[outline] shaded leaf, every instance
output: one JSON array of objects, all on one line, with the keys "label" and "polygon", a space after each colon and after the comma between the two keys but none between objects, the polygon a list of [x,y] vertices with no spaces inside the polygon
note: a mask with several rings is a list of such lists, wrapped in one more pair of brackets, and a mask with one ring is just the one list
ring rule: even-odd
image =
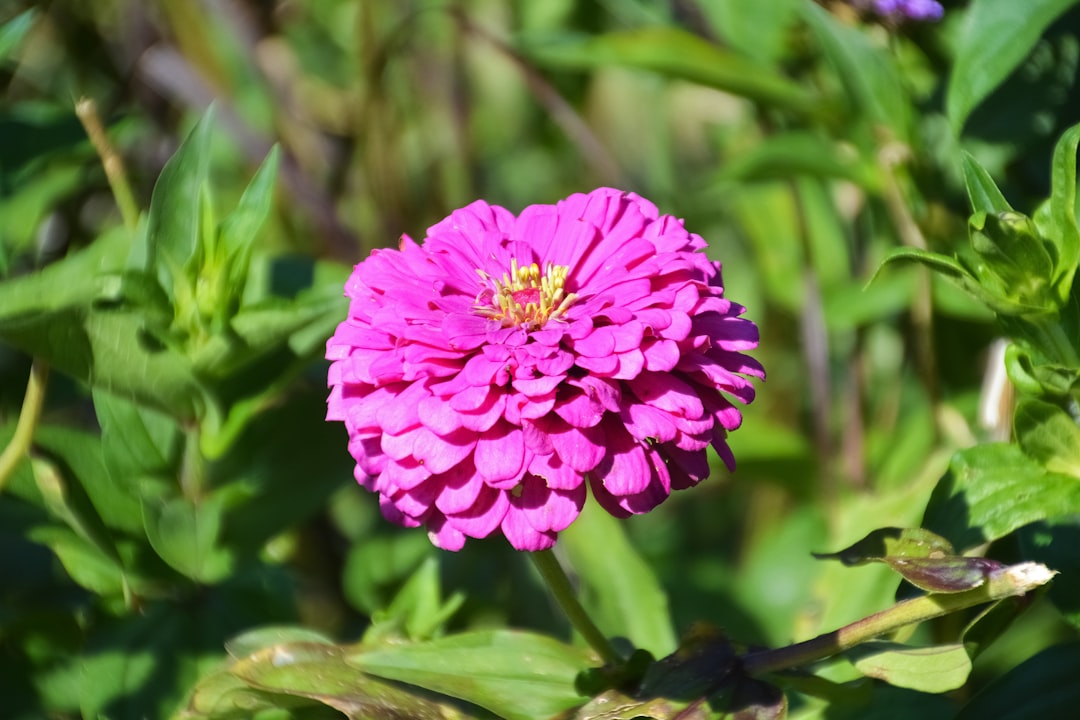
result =
[{"label": "shaded leaf", "polygon": [[1037,720],[1072,717],[1080,703],[1080,684],[1076,683],[1076,668],[1080,666],[1080,643],[1073,642],[1049,648],[1028,659],[988,685],[955,716],[955,720],[982,720],[989,717],[998,720]]},{"label": "shaded leaf", "polygon": [[1047,565],[1060,572],[1045,594],[1066,620],[1076,627],[1080,627],[1080,534],[1080,515],[1073,515],[1025,526],[1017,534],[1023,556]]},{"label": "shaded leaf", "polygon": [[[1003,598],[988,607],[969,623],[962,634],[962,642],[969,656],[973,659],[977,657],[1009,628],[1019,615],[1031,605],[1034,595],[1026,594]],[[1060,576],[1050,588],[1051,592],[1061,584]],[[1035,558],[1040,561],[1045,558]]]},{"label": "shaded leaf", "polygon": [[515,631],[476,631],[423,643],[384,648],[350,654],[347,661],[365,672],[384,678],[407,683],[470,702],[511,720],[550,716],[581,704],[586,700],[575,691],[574,678],[592,662],[586,653],[544,636]]},{"label": "shaded leaf", "polygon": [[788,705],[786,696],[779,688],[769,683],[754,679],[743,679],[737,684],[728,708],[732,720],[780,720],[787,716]]},{"label": "shaded leaf", "polygon": [[212,583],[222,580],[232,571],[235,558],[230,551],[218,545],[224,507],[222,494],[202,498],[197,504],[183,497],[159,498],[146,497],[143,501],[143,521],[147,538],[154,549],[166,563],[189,578],[204,583]]},{"label": "shaded leaf", "polygon": [[961,28],[954,65],[949,80],[946,98],[946,112],[954,131],[958,136],[972,110],[1008,77],[1035,45],[1052,21],[1074,4],[1074,0],[1030,0],[1020,4],[1012,0],[975,0],[970,6]]},{"label": "shaded leaf", "polygon": [[864,162],[852,148],[841,146],[832,140],[809,132],[793,131],[767,137],[745,154],[734,158],[725,164],[720,177],[727,180],[753,181],[790,178],[797,175],[807,175],[824,178],[840,178],[850,180],[864,187],[877,187],[880,182],[875,167]]},{"label": "shaded leaf", "polygon": [[918,648],[882,641],[862,643],[844,654],[862,674],[882,680],[894,686],[932,693],[946,692],[963,686],[972,668],[970,657],[962,644],[955,644]]}]

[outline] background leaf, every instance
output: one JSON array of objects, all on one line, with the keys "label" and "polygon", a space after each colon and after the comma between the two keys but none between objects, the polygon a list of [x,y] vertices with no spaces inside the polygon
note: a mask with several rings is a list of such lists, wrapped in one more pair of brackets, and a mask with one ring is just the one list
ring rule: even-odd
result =
[{"label": "background leaf", "polygon": [[969,114],[984,99],[1011,73],[1032,48],[1048,25],[1057,17],[1074,4],[1073,0],[1032,0],[1021,5],[1010,0],[973,0],[961,28],[955,64],[949,80],[946,111],[954,132],[959,135]]}]

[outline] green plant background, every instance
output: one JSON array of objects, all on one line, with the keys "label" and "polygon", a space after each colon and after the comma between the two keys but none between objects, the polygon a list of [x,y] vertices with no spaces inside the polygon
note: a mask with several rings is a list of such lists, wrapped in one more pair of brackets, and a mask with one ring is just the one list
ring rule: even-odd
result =
[{"label": "green plant background", "polygon": [[[731,442],[739,466],[675,496],[649,515],[618,523],[588,514],[560,538],[561,556],[604,631],[662,658],[700,621],[721,629],[738,643],[776,646],[832,629],[887,606],[898,596],[896,575],[881,563],[852,568],[810,554],[846,547],[876,528],[923,525],[1006,562],[1039,558],[1062,573],[985,653],[976,654],[970,678],[945,696],[867,682],[788,694],[790,717],[1014,717],[1076,707],[1080,432],[1059,406],[1075,395],[1067,359],[1039,375],[1016,423],[1020,441],[986,453],[954,455],[974,444],[1009,438],[1010,408],[990,427],[979,422],[981,392],[994,338],[1024,336],[1024,327],[994,320],[1001,306],[979,301],[915,263],[877,267],[899,249],[901,256],[950,258],[968,243],[968,215],[1007,197],[1009,206],[1038,220],[1054,174],[1076,177],[1073,165],[1053,154],[1060,137],[1080,120],[1080,3],[1069,0],[949,2],[939,25],[877,23],[843,3],[805,0],[13,1],[0,7],[0,448],[13,436],[33,356],[53,366],[31,456],[20,462],[0,495],[0,696],[5,718],[338,717],[324,702],[326,689],[296,690],[291,706],[257,665],[221,672],[227,640],[236,659],[275,642],[301,642],[316,669],[344,652],[328,641],[365,641],[359,666],[376,669],[339,679],[348,696],[387,698],[403,715],[326,703],[353,717],[488,716],[472,705],[445,704],[401,690],[390,640],[436,640],[439,663],[463,631],[508,663],[546,641],[515,628],[571,639],[526,559],[501,541],[472,542],[457,555],[435,551],[422,533],[382,521],[375,498],[355,486],[343,428],[325,423],[323,342],[346,311],[341,288],[350,266],[405,233],[419,240],[437,219],[479,197],[516,210],[605,184],[633,189],[710,241],[709,255],[723,262],[728,296],[747,307],[763,336],[756,354],[770,374]],[[545,717],[586,703],[572,670],[583,660],[567,649],[551,650],[552,678],[539,690],[499,675],[491,684],[521,703],[520,717]],[[93,101],[124,164],[141,217],[127,229],[95,149],[73,110],[81,96]],[[1069,299],[1076,256],[1048,255],[1057,264],[1039,298]],[[950,617],[917,629],[922,644],[956,642],[971,615]],[[983,505],[970,502],[971,466],[997,469]],[[860,677],[852,665],[833,662],[820,675],[842,684]],[[1004,277],[1002,302],[1027,302],[1015,277]],[[1012,371],[1046,365],[1014,353]],[[668,718],[660,704],[626,711]]]}]

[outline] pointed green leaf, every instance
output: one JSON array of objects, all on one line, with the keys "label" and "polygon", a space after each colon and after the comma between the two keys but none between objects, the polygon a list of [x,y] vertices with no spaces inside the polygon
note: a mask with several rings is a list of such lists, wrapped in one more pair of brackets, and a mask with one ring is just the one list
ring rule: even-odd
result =
[{"label": "pointed green leaf", "polygon": [[364,651],[350,655],[348,661],[365,672],[387,679],[407,683],[473,703],[510,720],[528,720],[539,717],[549,717],[581,704],[586,700],[575,691],[574,678],[593,662],[586,653],[544,636],[515,631],[479,631],[452,636],[429,642]]},{"label": "pointed green leaf", "polygon": [[10,19],[0,27],[0,64],[4,63],[18,48],[22,40],[33,26],[37,13],[35,9],[31,8]]},{"label": "pointed green leaf", "polygon": [[1005,199],[989,174],[969,153],[963,151],[961,159],[963,175],[969,198],[973,211],[991,214],[1006,212],[1012,212],[1012,208]]},{"label": "pointed green leaf", "polygon": [[1046,565],[1060,572],[1045,594],[1064,618],[1075,627],[1080,627],[1080,529],[1080,515],[1071,515],[1025,526],[1017,534],[1019,539],[1022,556]]},{"label": "pointed green leaf", "polygon": [[818,559],[836,559],[849,566],[859,565],[888,558],[939,558],[955,554],[953,547],[946,539],[928,530],[917,528],[882,528],[871,532],[865,537],[849,547],[835,553],[812,553]]},{"label": "pointed green leaf", "polygon": [[914,248],[896,248],[889,253],[876,270],[871,282],[878,276],[887,264],[903,262],[915,262],[926,266],[953,280],[971,280],[971,274],[954,258],[941,254]]},{"label": "pointed green leaf", "polygon": [[163,288],[170,297],[176,298],[178,289],[187,286],[187,293],[193,293],[194,277],[187,276],[195,270],[190,265],[199,250],[204,212],[204,187],[208,180],[210,152],[210,133],[213,121],[212,107],[202,117],[164,167],[154,187],[148,217],[148,270],[155,270]]},{"label": "pointed green leaf", "polygon": [[862,675],[880,679],[894,686],[932,693],[941,693],[956,689],[964,685],[972,668],[971,660],[962,644],[955,644],[917,648],[890,642],[876,641],[862,644],[844,653]]},{"label": "pointed green leaf", "polygon": [[672,652],[677,644],[670,618],[667,597],[654,573],[630,544],[622,524],[595,504],[587,504],[580,516],[560,537],[560,547],[566,554],[570,569],[578,575],[581,585],[581,600],[602,631],[611,636],[626,636],[638,647],[645,649],[658,657]]},{"label": "pointed green leaf", "polygon": [[640,29],[616,31],[593,37],[549,39],[543,42],[532,40],[518,44],[521,49],[532,60],[551,67],[589,69],[607,66],[620,66],[653,71],[668,77],[686,80],[760,102],[806,113],[815,112],[815,99],[801,86],[777,72],[742,55],[728,51],[692,33],[672,27],[649,27]]},{"label": "pointed green leaf", "polygon": [[147,539],[161,558],[177,571],[196,581],[209,584],[222,580],[230,573],[235,559],[231,553],[218,545],[222,524],[223,502],[221,493],[203,498],[197,505],[182,497],[158,499],[149,497],[143,499],[143,520]]},{"label": "pointed green leaf", "polygon": [[925,527],[949,539],[957,548],[964,550],[998,539],[1029,523],[1080,512],[1080,485],[1074,477],[1048,471],[1029,457],[1016,444],[990,443],[957,452],[952,459],[950,469],[933,493],[923,521]]},{"label": "pointed green leaf", "polygon": [[1077,266],[1080,261],[1080,228],[1077,217],[1077,151],[1080,144],[1080,125],[1076,125],[1065,132],[1056,145],[1052,165],[1051,196],[1049,202],[1049,214],[1053,227],[1042,230],[1053,242],[1057,248],[1056,271],[1053,281],[1060,301],[1063,305],[1068,300]]},{"label": "pointed green leaf", "polygon": [[1009,76],[1040,39],[1045,29],[1061,14],[1075,4],[1075,0],[1028,0],[1022,3],[1011,0],[975,0],[970,5],[961,27],[955,61],[949,80],[946,98],[946,112],[955,134],[959,135],[971,111]]}]

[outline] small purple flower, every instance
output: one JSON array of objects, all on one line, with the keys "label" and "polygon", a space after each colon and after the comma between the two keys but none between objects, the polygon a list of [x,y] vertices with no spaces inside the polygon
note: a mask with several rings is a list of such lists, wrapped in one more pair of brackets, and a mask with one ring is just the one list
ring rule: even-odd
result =
[{"label": "small purple flower", "polygon": [[757,326],[740,316],[745,309],[724,297],[719,264],[706,259],[703,239],[638,195],[605,188],[548,205],[529,206],[519,216],[478,200],[430,228],[422,245],[404,236],[397,250],[378,250],[355,268],[344,289],[351,302],[348,315],[328,341],[329,377],[328,419],[345,422],[360,484],[378,494],[385,517],[408,527],[425,526],[434,545],[459,550],[467,539],[501,533],[518,550],[544,550],[576,519],[588,495],[616,517],[650,511],[674,490],[694,486],[710,474],[706,448],[711,444],[730,469],[735,460],[724,438],[742,422],[730,398],[748,404],[755,396],[749,376],[764,378],[761,365],[741,352],[757,347]]},{"label": "small purple flower", "polygon": [[942,5],[934,0],[874,0],[873,7],[876,13],[884,17],[894,20],[934,21],[939,20],[943,17],[944,9]]}]

